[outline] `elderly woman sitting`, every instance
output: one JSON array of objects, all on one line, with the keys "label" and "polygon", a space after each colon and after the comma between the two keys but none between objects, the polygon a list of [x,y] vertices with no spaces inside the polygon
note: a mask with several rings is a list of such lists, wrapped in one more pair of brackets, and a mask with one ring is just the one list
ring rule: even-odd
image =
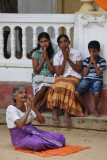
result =
[{"label": "elderly woman sitting", "polygon": [[27,96],[27,89],[25,86],[21,85],[18,85],[20,86],[16,86],[13,90],[13,93],[14,105],[9,105],[6,111],[6,118],[7,126],[10,132],[12,142],[13,146],[15,146],[25,149],[36,151],[40,151],[49,149],[53,148],[57,148],[65,146],[65,140],[64,136],[60,133],[54,133],[45,131],[38,129],[32,125],[31,126],[31,121],[34,119],[38,121],[40,123],[44,123],[45,121],[44,117],[37,111],[33,104],[33,99],[31,95]]}]

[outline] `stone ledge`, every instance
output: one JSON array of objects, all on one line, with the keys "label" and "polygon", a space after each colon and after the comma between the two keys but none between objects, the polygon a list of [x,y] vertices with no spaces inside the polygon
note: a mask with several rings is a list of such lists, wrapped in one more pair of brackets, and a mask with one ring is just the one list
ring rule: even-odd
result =
[{"label": "stone ledge", "polygon": [[[71,124],[69,125],[65,125],[63,122],[63,116],[59,116],[59,124],[52,123],[54,122],[51,119],[51,112],[46,112],[41,114],[45,115],[44,116],[46,120],[45,124],[43,124],[43,126],[47,126],[60,127],[66,127],[75,128],[79,129],[92,130],[107,131],[107,115],[101,115],[103,116],[96,118],[98,117],[93,117],[95,116],[91,115],[87,117],[71,117]],[[0,109],[0,124],[5,124],[6,122],[6,109]],[[37,122],[38,121],[32,121],[34,122],[31,124],[36,125],[38,126],[39,125],[42,125]]]},{"label": "stone ledge", "polygon": [[[79,129],[93,130],[106,131],[107,131],[107,115],[101,115],[103,116],[96,118],[98,117],[93,117],[95,116],[91,115],[87,117],[71,117],[71,124],[69,125],[64,124],[63,120],[63,116],[59,116],[59,122],[60,123],[56,124],[51,120],[51,114],[50,112],[48,113],[43,113],[43,114],[46,119],[46,121],[44,125],[46,126],[63,127],[67,127]],[[36,125],[41,125],[38,122],[34,121],[33,120],[33,124]]]}]

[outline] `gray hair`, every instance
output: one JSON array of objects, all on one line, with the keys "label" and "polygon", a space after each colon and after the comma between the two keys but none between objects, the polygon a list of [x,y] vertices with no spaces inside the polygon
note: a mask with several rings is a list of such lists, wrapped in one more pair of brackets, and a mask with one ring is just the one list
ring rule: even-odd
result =
[{"label": "gray hair", "polygon": [[[27,87],[23,85],[18,85],[13,88],[13,93],[12,91],[13,95],[16,95],[19,89],[22,88],[24,88],[27,92]],[[13,97],[14,103],[16,103],[16,101]]]}]

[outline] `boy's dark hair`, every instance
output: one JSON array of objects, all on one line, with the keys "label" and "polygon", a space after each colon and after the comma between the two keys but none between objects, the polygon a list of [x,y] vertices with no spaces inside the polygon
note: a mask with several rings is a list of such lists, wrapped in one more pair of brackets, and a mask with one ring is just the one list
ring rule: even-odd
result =
[{"label": "boy's dark hair", "polygon": [[91,48],[100,50],[100,43],[98,41],[94,40],[95,41],[90,41],[88,45],[88,48]]},{"label": "boy's dark hair", "polygon": [[[27,87],[23,85],[18,85],[13,88],[13,93],[12,91],[13,95],[16,95],[18,90],[21,88],[24,88],[27,92]],[[13,98],[14,103],[16,103],[16,99]]]},{"label": "boy's dark hair", "polygon": [[64,37],[70,42],[69,38],[66,34],[62,34],[60,35],[59,35],[57,39],[57,43],[59,43],[59,40],[63,37]]},{"label": "boy's dark hair", "polygon": [[[38,36],[38,42],[39,42],[41,38],[45,38],[49,40],[50,42],[49,47],[47,49],[48,57],[50,58],[54,55],[54,51],[52,46],[49,34],[46,32],[41,32]],[[39,43],[38,43],[36,48],[34,49],[32,49],[34,50],[30,52],[32,53],[37,50],[39,50],[41,46],[40,45]]]}]

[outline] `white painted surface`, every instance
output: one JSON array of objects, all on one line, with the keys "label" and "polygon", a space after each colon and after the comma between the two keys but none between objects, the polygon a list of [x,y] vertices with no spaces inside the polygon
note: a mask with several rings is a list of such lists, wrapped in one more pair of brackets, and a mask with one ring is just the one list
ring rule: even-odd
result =
[{"label": "white painted surface", "polygon": [[[87,14],[80,14],[82,15],[77,15],[75,25],[74,42],[74,48],[77,48],[82,54],[83,59],[89,56],[88,47],[88,43],[92,40],[97,40],[99,41],[101,45],[101,49],[100,56],[104,57],[106,60],[107,62],[107,14],[91,14],[93,15]],[[105,70],[104,73],[104,85],[107,85],[107,70]]]},{"label": "white painted surface", "polygon": [[2,67],[4,68],[0,67],[0,81],[15,82],[15,81],[18,82],[32,82],[32,68],[16,68],[10,67],[12,68],[8,67]]},{"label": "white painted surface", "polygon": [[[0,81],[27,81],[31,82],[31,78],[30,80],[32,69],[32,61],[27,59],[26,56],[26,48],[28,44],[26,44],[26,40],[25,36],[27,35],[26,30],[27,27],[30,26],[33,32],[32,36],[33,46],[36,46],[37,40],[36,42],[37,36],[37,30],[41,25],[44,31],[48,31],[50,27],[53,27],[54,33],[53,41],[56,43],[56,40],[59,34],[59,28],[61,27],[65,27],[67,35],[70,36],[70,30],[73,26],[74,28],[74,48],[79,50],[81,53],[83,57],[83,59],[89,56],[88,49],[88,45],[89,41],[94,40],[98,40],[101,44],[101,56],[105,58],[107,61],[107,14],[80,14],[82,15],[76,14],[25,14],[11,14],[7,15],[3,14],[0,14],[0,49],[1,47],[0,54],[0,67],[1,65],[0,72]],[[3,27],[7,25],[11,28],[12,31],[17,24],[23,29],[23,44],[24,49],[23,58],[19,60],[19,59],[15,58],[14,53],[15,55],[14,46],[12,48],[13,56],[8,60],[3,57],[3,30],[2,32]],[[107,85],[107,70],[105,71],[104,72],[104,84]],[[27,76],[26,72],[28,72],[29,76],[28,77],[30,78],[25,77]],[[14,38],[14,33],[13,31],[12,34]],[[50,34],[51,36],[51,31]]]}]

